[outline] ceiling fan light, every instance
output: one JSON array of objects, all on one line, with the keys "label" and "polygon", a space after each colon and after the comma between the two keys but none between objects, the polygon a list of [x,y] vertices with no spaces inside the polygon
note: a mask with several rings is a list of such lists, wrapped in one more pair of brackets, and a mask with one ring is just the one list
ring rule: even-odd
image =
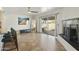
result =
[{"label": "ceiling fan light", "polygon": [[30,11],[27,13],[32,13]]}]

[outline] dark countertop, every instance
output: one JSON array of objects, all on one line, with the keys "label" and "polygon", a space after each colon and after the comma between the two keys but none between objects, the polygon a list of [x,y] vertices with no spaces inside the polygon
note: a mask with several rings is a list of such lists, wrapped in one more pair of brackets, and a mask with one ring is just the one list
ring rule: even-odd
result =
[{"label": "dark countertop", "polygon": [[70,40],[62,34],[58,34],[66,41],[77,50],[79,51],[79,42],[75,42]]}]

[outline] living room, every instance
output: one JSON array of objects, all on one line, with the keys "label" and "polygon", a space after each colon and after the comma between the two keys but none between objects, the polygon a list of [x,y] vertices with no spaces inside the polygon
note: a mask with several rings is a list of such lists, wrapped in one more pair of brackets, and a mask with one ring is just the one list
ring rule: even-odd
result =
[{"label": "living room", "polygon": [[[76,46],[78,47],[79,46],[75,43],[70,44],[70,43],[63,39],[63,37],[59,34],[62,34],[64,30],[63,25],[64,24],[62,24],[64,20],[68,20],[71,19],[75,20],[76,17],[76,20],[79,16],[79,8],[77,7],[53,7],[55,8],[51,7],[4,7],[0,9],[0,17],[1,25],[0,29],[1,37],[6,33],[11,32],[11,29],[12,27],[13,29],[12,33],[13,31],[15,34],[15,30],[17,34],[17,38],[19,39],[18,43],[19,42],[18,46],[20,51],[34,51],[32,50],[37,51],[76,51],[79,49],[75,47]],[[2,49],[3,43],[0,43],[1,51],[3,48]],[[52,29],[54,29],[54,32],[49,32],[51,31],[48,31]],[[69,23],[66,24],[72,24],[73,22],[72,20],[72,23],[67,22]],[[72,46],[74,45],[72,44],[76,45],[75,46]],[[49,24],[52,23],[54,24]],[[42,28],[45,27],[44,29]],[[77,42],[77,44],[78,44],[79,43]],[[13,50],[14,51],[17,49]]]}]

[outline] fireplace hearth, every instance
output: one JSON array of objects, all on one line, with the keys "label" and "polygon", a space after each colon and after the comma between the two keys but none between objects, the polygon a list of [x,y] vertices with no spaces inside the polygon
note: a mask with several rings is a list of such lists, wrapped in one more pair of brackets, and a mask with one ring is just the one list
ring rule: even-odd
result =
[{"label": "fireplace hearth", "polygon": [[66,38],[67,36],[67,39],[71,40],[69,41],[74,41],[75,44],[75,42],[78,43],[79,41],[79,18],[74,18],[72,19],[64,20],[63,23],[63,33]]}]

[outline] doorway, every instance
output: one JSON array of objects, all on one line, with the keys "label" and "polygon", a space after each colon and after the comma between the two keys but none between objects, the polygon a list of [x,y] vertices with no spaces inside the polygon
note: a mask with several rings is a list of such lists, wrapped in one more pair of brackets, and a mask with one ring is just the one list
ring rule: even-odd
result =
[{"label": "doorway", "polygon": [[42,19],[42,32],[50,35],[55,36],[55,31],[56,25],[55,21],[56,23],[55,16],[49,16],[51,17],[43,18]]},{"label": "doorway", "polygon": [[31,25],[31,32],[36,32],[36,20],[32,20]]}]

